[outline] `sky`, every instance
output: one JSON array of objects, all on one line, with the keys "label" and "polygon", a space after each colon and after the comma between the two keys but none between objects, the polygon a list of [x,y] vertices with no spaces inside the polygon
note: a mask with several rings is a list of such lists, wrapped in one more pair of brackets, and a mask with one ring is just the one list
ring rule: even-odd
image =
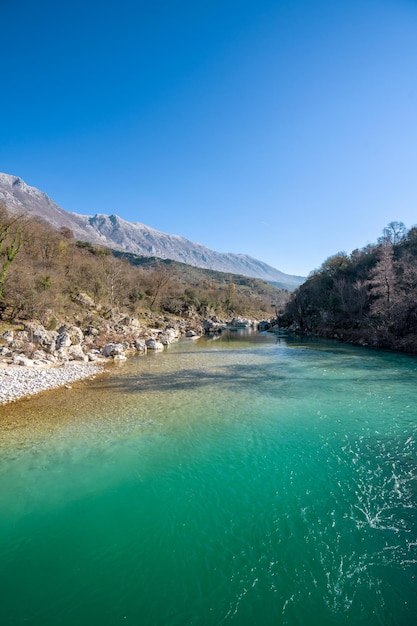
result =
[{"label": "sky", "polygon": [[218,251],[249,254],[289,274],[307,275],[337,251],[349,252],[376,241],[389,221],[403,221],[408,228],[417,222],[417,0],[139,0],[99,1],[0,0],[0,171],[19,177],[45,192],[64,209],[84,214],[114,213],[127,220],[141,222],[161,231],[182,236]]}]

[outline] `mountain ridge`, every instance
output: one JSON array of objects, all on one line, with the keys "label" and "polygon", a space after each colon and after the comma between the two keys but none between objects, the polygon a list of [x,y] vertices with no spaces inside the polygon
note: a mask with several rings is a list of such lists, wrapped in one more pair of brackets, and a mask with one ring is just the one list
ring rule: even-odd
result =
[{"label": "mountain ridge", "polygon": [[20,212],[42,218],[55,228],[69,227],[77,239],[138,255],[178,261],[193,266],[263,279],[278,287],[292,291],[305,281],[304,277],[286,274],[267,264],[246,254],[217,252],[201,244],[193,242],[181,236],[164,233],[140,222],[130,222],[115,214],[110,215],[99,213],[92,215],[84,215],[66,211],[58,205],[44,192],[27,184],[20,177],[0,172],[0,199],[9,211],[16,214]]}]

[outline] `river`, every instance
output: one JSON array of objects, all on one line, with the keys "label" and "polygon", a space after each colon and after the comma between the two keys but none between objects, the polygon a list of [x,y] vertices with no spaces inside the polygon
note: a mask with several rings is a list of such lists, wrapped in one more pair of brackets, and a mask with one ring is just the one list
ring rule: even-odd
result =
[{"label": "river", "polygon": [[101,377],[0,408],[0,623],[4,626],[73,626],[130,624],[139,626],[298,625],[380,624],[412,625],[417,612],[417,358],[380,352],[329,342],[280,338],[267,334],[232,332],[216,340],[205,339],[182,341],[162,353],[129,359]]}]

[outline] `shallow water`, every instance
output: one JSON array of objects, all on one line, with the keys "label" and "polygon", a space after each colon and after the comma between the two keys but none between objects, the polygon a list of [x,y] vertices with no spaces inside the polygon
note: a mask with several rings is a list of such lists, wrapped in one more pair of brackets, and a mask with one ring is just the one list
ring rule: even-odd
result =
[{"label": "shallow water", "polygon": [[417,360],[406,356],[373,352],[333,343],[291,341],[266,335],[234,333],[215,341],[201,340],[180,343],[159,354],[128,360],[105,376],[0,409],[1,436],[0,487],[0,624],[46,626],[137,624],[142,626],[290,624],[414,624],[417,613],[417,385]]}]

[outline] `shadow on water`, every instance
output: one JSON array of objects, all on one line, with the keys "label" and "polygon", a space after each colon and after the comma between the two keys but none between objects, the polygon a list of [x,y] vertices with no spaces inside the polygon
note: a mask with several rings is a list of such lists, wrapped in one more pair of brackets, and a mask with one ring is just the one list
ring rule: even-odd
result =
[{"label": "shadow on water", "polygon": [[[292,355],[284,354],[281,359],[277,359],[276,354],[268,355],[263,359],[258,355],[255,368],[253,362],[221,365],[208,365],[203,363],[200,367],[182,367],[161,371],[158,367],[153,371],[137,371],[124,374],[120,371],[101,380],[96,384],[97,388],[121,392],[137,393],[139,391],[173,391],[206,387],[231,388],[246,390],[250,387],[255,387],[267,394],[274,393],[274,385],[298,386],[303,387],[304,383],[317,388],[324,384],[332,386],[354,384],[372,385],[387,382],[392,388],[397,382],[403,385],[416,385],[415,371],[406,371],[402,368],[394,370],[392,361],[387,363],[386,373],[382,367],[380,359],[373,359],[366,355],[348,354],[343,356],[338,364],[335,360],[334,354],[323,352],[318,353],[313,351],[309,354],[297,354],[298,350],[291,350]],[[296,366],[299,360],[304,366],[307,360],[312,364],[307,373]],[[198,354],[203,362],[206,355],[214,356],[212,351],[199,350]],[[221,362],[222,356],[229,354],[226,350],[215,352]],[[242,362],[246,354],[242,354]]]},{"label": "shadow on water", "polygon": [[[135,375],[111,377],[99,383],[100,388],[115,391],[113,392],[134,393],[148,391],[175,391],[200,388],[205,386],[209,387],[218,386],[218,389],[231,386],[244,389],[253,386],[265,385],[265,379],[260,379],[258,371],[254,371],[253,365],[220,366],[216,371],[210,371],[204,368],[198,369],[183,369],[162,374],[158,372],[153,373],[145,372]],[[287,379],[287,375],[274,372],[268,372],[268,384],[282,383]]]}]

